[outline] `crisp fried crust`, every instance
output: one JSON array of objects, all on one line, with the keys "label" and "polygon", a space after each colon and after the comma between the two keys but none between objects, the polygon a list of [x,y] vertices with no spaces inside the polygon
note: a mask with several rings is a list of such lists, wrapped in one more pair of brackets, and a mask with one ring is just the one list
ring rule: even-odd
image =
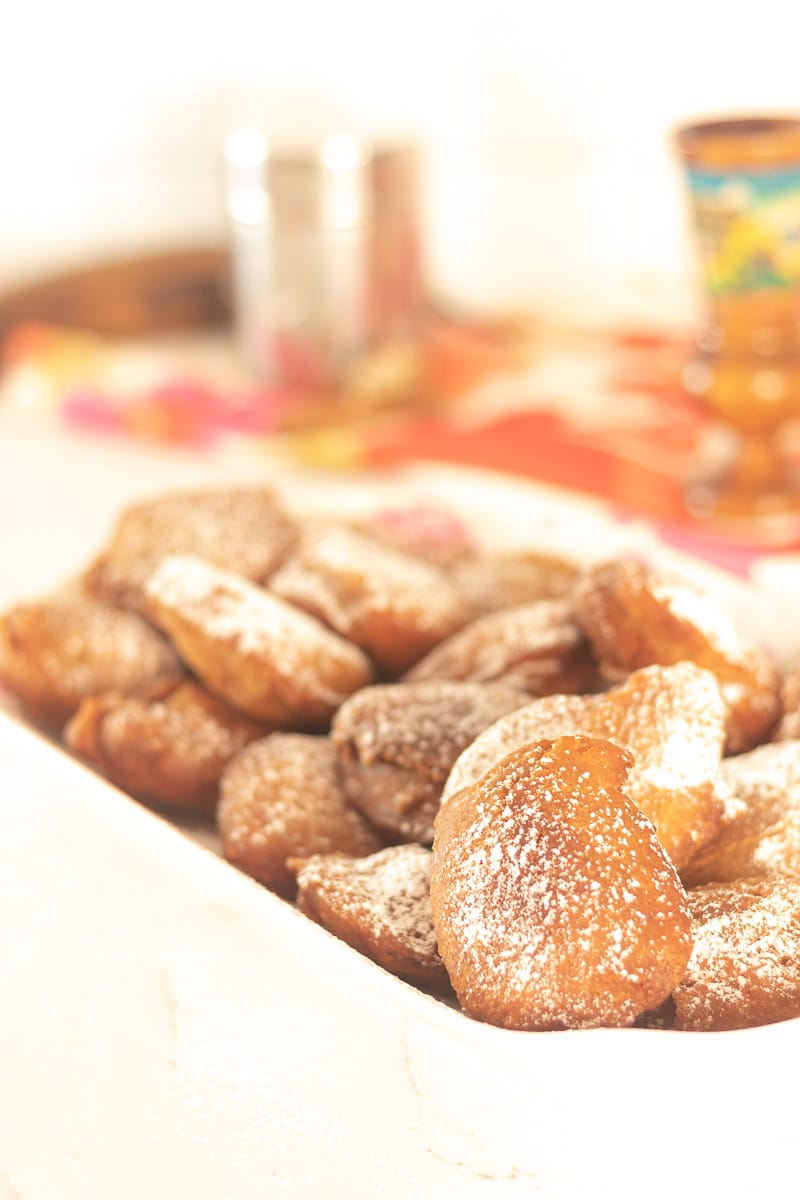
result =
[{"label": "crisp fried crust", "polygon": [[649,821],[622,791],[633,756],[608,741],[573,736],[532,743],[511,753],[477,783],[455,794],[437,815],[431,882],[432,914],[440,952],[462,1007],[471,1016],[508,1028],[538,1030],[631,1025],[640,1014],[661,1005],[682,977],[691,949],[690,922],[684,890]]},{"label": "crisp fried crust", "polygon": [[527,703],[528,697],[522,692],[500,685],[433,680],[378,685],[358,691],[343,704],[332,721],[331,736],[339,754],[343,782],[349,798],[389,840],[414,842],[430,845],[443,784],[458,754],[484,729],[505,714]]},{"label": "crisp fried crust", "polygon": [[316,617],[362,648],[376,664],[384,678],[395,678],[468,621],[468,610],[443,570],[345,526],[330,522],[305,526],[296,550],[270,582],[276,594]]},{"label": "crisp fried crust", "polygon": [[747,879],[704,886],[690,891],[688,897],[692,920],[694,948],[685,974],[673,993],[675,1028],[698,1031],[730,1030],[768,1024],[800,1016],[800,881],[796,878]]},{"label": "crisp fried crust", "polygon": [[408,680],[444,679],[502,683],[536,695],[593,691],[600,683],[597,667],[586,638],[574,619],[571,602],[562,600],[542,600],[537,602],[489,613],[476,619],[437,646],[407,673]]},{"label": "crisp fried crust", "polygon": [[366,858],[354,859],[339,855],[320,855],[298,863],[298,903],[301,911],[392,973],[435,991],[450,991],[449,980],[437,948],[430,907],[431,852],[418,845],[406,844],[385,849]]},{"label": "crisp fried crust", "polygon": [[625,790],[654,824],[663,847],[679,869],[687,864],[699,848],[710,842],[721,828],[725,803],[717,783],[725,732],[726,711],[715,676],[691,663],[683,662],[668,667],[652,666],[632,673],[621,685],[600,696],[555,696],[541,698],[504,718],[482,734],[459,756],[445,785],[443,799],[477,780],[512,750],[530,741],[575,733],[609,739],[633,752],[633,763]]},{"label": "crisp fried crust", "polygon": [[221,570],[191,555],[165,559],[148,582],[146,593],[146,612],[171,639],[182,657],[212,691],[248,715],[286,728],[312,728],[325,725],[345,697],[373,680],[373,668],[361,649],[330,631],[313,618],[239,576]]},{"label": "crisp fried crust", "polygon": [[576,586],[576,614],[591,643],[605,675],[618,681],[634,670],[652,664],[669,665],[686,659],[712,672],[718,679],[727,708],[727,753],[740,753],[768,739],[781,713],[781,674],[763,650],[744,634],[711,595],[636,560],[619,559],[590,568]]},{"label": "crisp fried crust", "polygon": [[17,605],[0,617],[0,677],[31,718],[47,728],[60,729],[87,697],[110,690],[145,697],[158,696],[172,689],[185,675],[175,651],[153,627],[135,614],[117,610],[83,596]]},{"label": "crisp fried crust", "polygon": [[86,699],[66,727],[63,735],[68,746],[102,771],[113,782],[142,800],[161,805],[172,805],[199,811],[214,811],[220,777],[227,762],[250,741],[267,733],[265,726],[246,717],[193,682],[185,682],[161,700],[148,701],[113,692]]},{"label": "crisp fried crust", "polygon": [[146,581],[166,556],[189,553],[254,581],[265,581],[285,556],[296,538],[296,526],[271,489],[258,487],[168,494],[132,506],[120,515],[107,545],[86,572],[87,586],[92,593],[107,603],[137,610],[141,609]]},{"label": "crisp fried crust", "polygon": [[334,750],[328,737],[276,732],[265,739],[252,742],[231,761],[222,777],[216,823],[222,838],[224,855],[229,861],[280,894],[291,897],[295,890],[295,873],[289,860],[321,853],[339,852],[357,856],[372,853],[383,845],[382,839],[348,802],[339,783]]}]

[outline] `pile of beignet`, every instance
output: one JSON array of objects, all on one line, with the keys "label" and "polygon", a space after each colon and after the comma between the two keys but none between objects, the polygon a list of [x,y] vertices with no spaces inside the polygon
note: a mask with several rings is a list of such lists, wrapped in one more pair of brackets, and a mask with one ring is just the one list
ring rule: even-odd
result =
[{"label": "pile of beignet", "polygon": [[26,716],[131,795],[164,811],[209,814],[227,860],[389,971],[454,1002],[469,1016],[508,1028],[542,1030],[631,1025],[699,1031],[741,1028],[800,1016],[800,674],[786,674],[697,586],[631,557],[585,565],[540,549],[492,553],[451,513],[383,512],[357,521],[293,515],[270,487],[166,495],[125,510],[101,553],[63,593],[13,607],[0,617],[0,679]]}]

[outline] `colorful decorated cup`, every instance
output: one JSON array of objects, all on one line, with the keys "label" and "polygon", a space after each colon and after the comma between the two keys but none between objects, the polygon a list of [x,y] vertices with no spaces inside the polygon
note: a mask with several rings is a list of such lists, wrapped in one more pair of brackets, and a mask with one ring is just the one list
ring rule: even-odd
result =
[{"label": "colorful decorated cup", "polygon": [[700,279],[704,312],[697,340],[697,352],[686,373],[687,383],[731,434],[731,450],[721,469],[692,488],[689,503],[700,512],[755,516],[798,506],[800,489],[780,444],[786,422],[800,415],[800,116],[748,116],[713,120],[683,127],[676,132],[676,146],[684,168],[699,259]]}]

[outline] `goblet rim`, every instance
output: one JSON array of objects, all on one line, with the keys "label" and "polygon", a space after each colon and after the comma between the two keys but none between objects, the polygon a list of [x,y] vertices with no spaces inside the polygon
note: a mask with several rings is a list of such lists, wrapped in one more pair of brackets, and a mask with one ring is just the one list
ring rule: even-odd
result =
[{"label": "goblet rim", "polygon": [[732,168],[739,166],[754,167],[764,165],[800,163],[800,112],[794,113],[746,113],[711,116],[681,124],[673,132],[673,142],[680,155],[690,163],[711,167]]}]

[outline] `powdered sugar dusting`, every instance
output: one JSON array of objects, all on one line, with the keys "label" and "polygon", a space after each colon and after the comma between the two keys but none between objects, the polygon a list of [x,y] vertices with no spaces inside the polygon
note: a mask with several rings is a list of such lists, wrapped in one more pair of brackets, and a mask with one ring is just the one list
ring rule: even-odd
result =
[{"label": "powdered sugar dusting", "polygon": [[194,556],[183,555],[168,557],[152,575],[146,586],[147,598],[158,605],[195,618],[210,637],[223,642],[234,642],[242,653],[261,653],[277,644],[284,644],[288,654],[302,642],[303,637],[320,633],[320,627],[310,618],[244,578],[222,570]]},{"label": "powdered sugar dusting", "polygon": [[164,700],[148,702],[112,692],[87,699],[63,733],[67,744],[87,759],[97,764],[111,779],[134,794],[158,802],[207,809],[215,804],[219,778],[226,763],[250,740],[264,734],[264,726],[250,721],[190,681],[174,689]]},{"label": "powdered sugar dusting", "polygon": [[99,594],[121,604],[138,607],[142,587],[159,562],[166,556],[189,553],[254,580],[263,580],[284,556],[295,537],[295,525],[270,488],[221,489],[164,495],[131,507],[120,516],[108,546],[88,574],[88,585]]},{"label": "powdered sugar dusting", "polygon": [[698,1030],[733,1029],[800,1016],[800,881],[795,879],[747,880],[726,884],[713,884],[693,890],[688,894],[693,923],[694,946],[684,979],[675,991],[676,1023],[678,1028]]},{"label": "powdered sugar dusting", "polygon": [[297,550],[272,579],[271,586],[276,593],[316,614],[339,632],[359,641],[363,624],[371,613],[391,612],[398,622],[412,622],[416,629],[431,634],[437,641],[464,623],[468,615],[457,593],[440,569],[344,526],[332,523],[317,523],[304,530]]},{"label": "powdered sugar dusting", "polygon": [[433,781],[443,782],[459,753],[484,729],[503,714],[527,704],[527,695],[510,688],[466,682],[426,680],[374,686],[356,693],[341,706],[334,718],[331,731],[335,745],[352,742],[363,766],[384,760],[417,771]]},{"label": "powdered sugar dusting", "polygon": [[275,890],[288,894],[294,890],[294,874],[288,864],[291,858],[327,853],[368,854],[378,849],[382,840],[347,802],[339,783],[334,750],[326,737],[289,733],[275,733],[248,746],[229,763],[222,778],[217,816],[225,856]]},{"label": "powdered sugar dusting", "polygon": [[723,777],[738,803],[737,810],[729,811],[723,837],[749,845],[749,861],[737,861],[737,869],[743,874],[800,873],[800,741],[787,740],[781,742],[769,743],[746,754],[725,760],[723,764]]},{"label": "powdered sugar dusting", "polygon": [[[359,917],[376,936],[387,932],[413,948],[415,953],[432,957],[436,952],[436,941],[430,909],[430,884],[431,852],[420,846],[410,844],[383,849],[367,858],[346,861],[346,876],[353,893],[347,900],[351,910],[357,910]],[[323,886],[330,875],[334,863],[318,858],[311,860],[301,868],[298,878],[301,887]],[[341,860],[337,865],[341,871]]]},{"label": "powdered sugar dusting", "polygon": [[364,953],[395,973],[439,987],[448,986],[447,976],[439,954],[432,920],[430,900],[431,852],[421,846],[408,845],[389,847],[365,858],[355,860],[337,856],[317,856],[298,866],[299,903],[302,909]]},{"label": "powdered sugar dusting", "polygon": [[681,582],[659,577],[654,574],[650,582],[651,594],[659,601],[677,618],[686,622],[705,636],[711,646],[731,662],[739,662],[746,658],[749,649],[740,630],[730,616],[713,597]]},{"label": "powdered sugar dusting", "polygon": [[[605,738],[633,750],[634,758],[628,782],[629,795],[655,820],[652,791],[656,789],[668,792],[712,787],[717,776],[724,739],[725,710],[716,679],[708,672],[686,661],[668,667],[654,666],[635,672],[622,684],[601,696],[554,696],[542,698],[500,720],[476,738],[455,763],[443,791],[443,803],[459,789],[477,781],[503,757],[526,742],[573,733]],[[694,821],[696,812],[686,816]]]},{"label": "powdered sugar dusting", "polygon": [[688,958],[687,919],[677,875],[658,845],[651,823],[619,792],[631,757],[610,743],[569,736],[555,743],[541,741],[510,754],[476,786],[456,794],[437,819],[432,888],[434,920],[442,954],[465,1009],[497,1023],[530,1029],[631,1023],[639,1012],[663,1000],[676,980],[674,970]]},{"label": "powdered sugar dusting", "polygon": [[[476,619],[435,648],[408,673],[408,679],[440,678],[447,679],[468,679],[481,682],[499,680],[531,692],[559,690],[549,683],[559,678],[559,673],[577,665],[580,652],[586,648],[585,639],[574,619],[571,602],[559,599],[539,601],[490,613]],[[588,660],[583,673],[587,684],[591,675]]]},{"label": "powdered sugar dusting", "polygon": [[475,616],[544,599],[570,596],[579,571],[576,564],[563,557],[540,551],[531,550],[514,552],[510,551],[471,557],[457,564],[453,573],[457,586]]},{"label": "powdered sugar dusting", "polygon": [[565,733],[588,733],[589,717],[592,705],[591,697],[584,696],[568,696],[558,694],[538,699],[506,716],[502,717],[475,738],[456,760],[443,788],[442,803],[461,789],[475,783],[512,751],[530,742],[544,738],[554,738]]},{"label": "powdered sugar dusting", "polygon": [[209,686],[246,711],[270,720],[274,709],[287,707],[297,721],[303,718],[303,704],[316,717],[333,711],[346,695],[372,680],[371,664],[359,649],[309,616],[239,576],[221,570],[193,556],[175,556],[164,560],[149,580],[146,589],[148,611],[173,639],[181,653]]},{"label": "powdered sugar dusting", "polygon": [[0,674],[23,703],[44,716],[67,719],[85,696],[112,689],[128,693],[146,692],[178,683],[184,671],[172,647],[155,629],[136,614],[117,610],[82,596],[20,605],[0,617]]}]

